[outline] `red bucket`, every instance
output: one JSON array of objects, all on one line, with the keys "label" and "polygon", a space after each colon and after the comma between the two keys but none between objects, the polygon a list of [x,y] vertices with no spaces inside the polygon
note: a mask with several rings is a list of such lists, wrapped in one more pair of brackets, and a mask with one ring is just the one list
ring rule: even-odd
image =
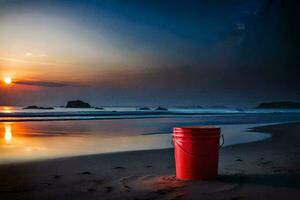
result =
[{"label": "red bucket", "polygon": [[218,166],[219,143],[220,137],[220,128],[207,126],[198,126],[194,127],[178,127],[173,129],[173,139],[175,155],[176,169],[176,178],[183,180],[197,180],[204,179],[202,180],[212,179],[217,176]]}]

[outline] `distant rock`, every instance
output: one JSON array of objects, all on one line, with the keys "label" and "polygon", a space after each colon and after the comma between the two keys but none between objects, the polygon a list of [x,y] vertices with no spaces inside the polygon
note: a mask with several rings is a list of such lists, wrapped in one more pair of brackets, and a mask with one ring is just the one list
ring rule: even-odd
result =
[{"label": "distant rock", "polygon": [[167,110],[169,109],[159,106],[154,110]]},{"label": "distant rock", "polygon": [[137,110],[152,110],[148,107],[140,107],[142,108],[137,108]]},{"label": "distant rock", "polygon": [[278,102],[270,102],[262,103],[255,108],[262,108],[269,109],[276,108],[287,109],[300,108],[300,103],[298,102],[285,101],[282,101]]},{"label": "distant rock", "polygon": [[93,107],[97,110],[104,110],[104,108],[102,107]]},{"label": "distant rock", "polygon": [[47,110],[52,110],[55,108],[51,107],[43,107],[33,106],[30,106],[22,108],[25,109],[34,109]]},{"label": "distant rock", "polygon": [[37,106],[29,106],[27,107],[22,108],[24,109],[39,109],[39,107]]},{"label": "distant rock", "polygon": [[77,100],[73,101],[68,101],[66,107],[67,108],[91,108],[90,104],[87,103],[80,100]]}]

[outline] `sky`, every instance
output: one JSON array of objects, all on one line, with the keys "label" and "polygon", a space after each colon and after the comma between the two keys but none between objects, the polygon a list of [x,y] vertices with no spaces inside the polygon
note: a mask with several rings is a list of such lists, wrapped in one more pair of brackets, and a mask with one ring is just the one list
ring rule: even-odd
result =
[{"label": "sky", "polygon": [[294,100],[300,101],[299,61],[296,56],[299,51],[299,15],[297,11],[299,4],[296,0],[219,0],[178,1],[98,0],[0,0],[0,78],[12,77],[14,83],[10,85],[0,84],[0,105],[41,105],[45,106],[64,105],[68,100],[81,99],[97,106],[142,106],[146,105],[181,106],[235,106],[250,107],[264,101]]}]

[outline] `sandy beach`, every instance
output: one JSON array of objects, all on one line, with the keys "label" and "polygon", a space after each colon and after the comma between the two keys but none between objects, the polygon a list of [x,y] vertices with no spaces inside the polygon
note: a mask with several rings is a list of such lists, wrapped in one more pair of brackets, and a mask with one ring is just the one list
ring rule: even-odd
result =
[{"label": "sandy beach", "polygon": [[57,199],[130,199],[134,200],[167,199],[229,199],[233,200],[244,199],[296,199],[300,194],[300,145],[300,123],[290,123],[269,126],[259,127],[252,130],[272,134],[271,138],[257,142],[230,146],[220,149],[219,174],[217,180],[207,181],[180,181],[175,178],[174,160],[173,149],[141,151],[85,156],[13,164],[5,164],[0,166],[0,199]]}]

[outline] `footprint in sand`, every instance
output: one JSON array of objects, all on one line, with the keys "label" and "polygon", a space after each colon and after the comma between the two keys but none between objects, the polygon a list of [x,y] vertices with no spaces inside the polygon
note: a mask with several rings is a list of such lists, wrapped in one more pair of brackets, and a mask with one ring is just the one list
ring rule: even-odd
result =
[{"label": "footprint in sand", "polygon": [[84,171],[86,172],[82,172],[79,174],[86,175],[92,175],[92,173],[88,171]]},{"label": "footprint in sand", "polygon": [[131,189],[131,187],[127,185],[123,185],[123,187],[124,187],[126,192],[131,192],[132,187]]},{"label": "footprint in sand", "polygon": [[118,170],[125,170],[127,168],[120,166],[118,166],[111,169]]},{"label": "footprint in sand", "polygon": [[63,177],[60,175],[56,175],[55,174],[54,179],[59,179]]},{"label": "footprint in sand", "polygon": [[175,176],[161,176],[147,175],[145,176],[133,176],[122,178],[120,181],[123,187],[129,192],[133,189],[138,191],[141,190],[145,191],[149,191],[149,197],[151,197],[161,199],[162,196],[166,196],[170,197],[170,195],[172,195],[174,199],[175,195],[179,195],[173,193],[176,192],[181,188],[185,186],[185,183],[181,181],[177,180]]},{"label": "footprint in sand", "polygon": [[151,193],[155,195],[153,199],[164,199],[175,200],[179,200],[183,198],[183,196],[179,191],[180,187],[171,187],[169,188],[159,189],[155,191],[154,191]]},{"label": "footprint in sand", "polygon": [[261,162],[256,165],[258,166],[264,166],[268,165],[272,163],[272,161],[263,161],[265,162]]},{"label": "footprint in sand", "polygon": [[153,192],[154,193],[161,195],[165,195],[173,192],[177,190],[174,189],[160,189]]},{"label": "footprint in sand", "polygon": [[130,191],[132,188],[128,185],[127,184],[127,178],[122,178],[120,181],[120,182],[124,188],[125,188],[126,192],[130,192]]},{"label": "footprint in sand", "polygon": [[97,190],[93,188],[88,188],[87,191],[90,192],[95,192]]},{"label": "footprint in sand", "polygon": [[106,187],[105,188],[106,192],[109,193],[113,191],[113,187],[109,186],[108,186]]},{"label": "footprint in sand", "polygon": [[298,171],[294,169],[288,169],[284,167],[280,167],[272,166],[274,167],[270,167],[274,170],[272,171],[276,173],[283,172],[294,173]]}]

